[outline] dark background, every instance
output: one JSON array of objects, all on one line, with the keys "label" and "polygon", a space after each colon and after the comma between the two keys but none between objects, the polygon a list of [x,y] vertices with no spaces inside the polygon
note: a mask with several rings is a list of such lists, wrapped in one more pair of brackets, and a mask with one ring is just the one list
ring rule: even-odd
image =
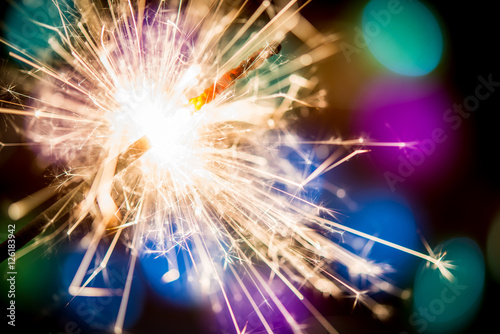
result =
[{"label": "dark background", "polygon": [[[485,253],[486,238],[490,224],[500,208],[500,170],[498,150],[500,90],[480,105],[460,130],[467,139],[461,149],[460,164],[447,186],[418,193],[419,207],[424,207],[433,231],[428,240],[432,246],[452,236],[466,235],[476,241]],[[454,101],[461,102],[465,96],[472,94],[478,82],[476,77],[492,74],[494,80],[500,81],[500,73],[497,62],[500,57],[497,45],[500,22],[495,3],[487,1],[463,2],[424,1],[438,17],[444,33],[445,51],[438,69],[442,80],[454,90]],[[43,171],[33,166],[34,155],[25,148],[4,148],[0,153],[0,207],[4,212],[9,202],[15,201],[39,189],[51,181]],[[389,333],[412,332],[404,302],[391,301],[399,310],[393,320],[385,323],[374,320],[368,311],[360,307],[352,311],[350,304],[344,301],[326,301],[311,293],[312,300],[317,302],[327,317],[341,333],[356,333],[360,332]],[[130,332],[205,333],[210,327],[198,311],[184,311],[163,305],[159,307],[151,296],[140,320]],[[332,31],[332,27],[345,28],[356,18],[355,10],[363,5],[360,0],[357,8],[352,1],[313,1],[301,13],[322,31]],[[498,301],[500,297],[499,286],[487,271],[482,307],[477,316],[466,332],[477,332],[484,328],[497,328]],[[34,316],[30,313],[17,315],[20,324],[43,333],[65,331],[57,323],[57,313]],[[331,112],[324,132],[339,133],[347,137],[356,135],[350,132],[348,122],[342,115],[335,119],[335,112]],[[368,175],[370,159],[356,159],[350,166],[369,182],[381,181],[382,175]],[[0,85],[4,87],[9,84],[11,76],[3,73],[13,67],[12,60],[6,61],[8,57],[5,48],[1,48],[0,74]],[[17,137],[2,120],[0,140],[7,142]],[[307,126],[325,128],[324,119],[307,119]],[[0,226],[7,224],[4,214]],[[6,3],[1,4],[3,14]],[[31,317],[27,321],[22,317]]]}]

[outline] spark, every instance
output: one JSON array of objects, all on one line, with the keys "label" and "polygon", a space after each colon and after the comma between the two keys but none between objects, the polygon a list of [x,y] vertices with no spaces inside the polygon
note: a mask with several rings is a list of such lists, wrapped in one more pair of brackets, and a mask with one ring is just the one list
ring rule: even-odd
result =
[{"label": "spark", "polygon": [[[90,220],[90,232],[78,243],[87,250],[68,290],[74,296],[123,296],[113,331],[122,333],[135,268],[142,255],[151,253],[171,260],[180,247],[189,260],[189,274],[174,266],[161,277],[163,282],[173,282],[183,275],[195,275],[201,294],[209,294],[214,310],[227,309],[236,333],[248,332],[247,324],[239,322],[229,298],[228,280],[237,285],[252,306],[266,331],[272,333],[269,321],[260,310],[258,301],[242,276],[248,276],[261,295],[280,312],[295,333],[303,332],[303,326],[296,321],[268,283],[273,279],[280,280],[331,334],[337,332],[304,297],[301,288],[306,285],[332,296],[351,295],[382,318],[388,317],[389,309],[372,299],[368,290],[361,290],[333,270],[330,264],[336,262],[346,265],[351,275],[367,277],[375,287],[384,286],[386,291],[398,291],[383,279],[385,265],[370,262],[325,236],[329,233],[350,233],[418,257],[435,265],[449,278],[447,265],[436,254],[427,255],[345,226],[338,221],[321,218],[320,212],[334,216],[334,212],[307,199],[302,193],[317,178],[358,155],[369,152],[369,146],[410,147],[416,143],[379,143],[361,139],[302,142],[289,128],[289,112],[298,107],[319,108],[326,105],[313,73],[313,65],[338,53],[337,35],[325,36],[299,14],[302,7],[292,0],[281,7],[265,1],[245,20],[248,0],[238,6],[201,0],[175,5],[162,1],[155,7],[144,1],[109,1],[106,9],[89,0],[75,0],[76,11],[65,12],[64,2],[55,0],[62,21],[58,28],[38,23],[54,35],[48,41],[65,65],[48,64],[2,39],[12,49],[11,56],[31,67],[30,76],[40,84],[22,105],[6,102],[10,107],[0,108],[0,113],[27,117],[27,141],[40,147],[40,155],[66,167],[55,181],[55,186],[36,193],[32,197],[12,204],[9,213],[15,220],[56,194],[54,189],[66,193],[20,233],[28,236],[15,242],[20,249],[36,235],[49,231],[21,251],[27,252],[41,244],[72,233]],[[92,286],[92,281],[102,273],[121,239],[131,252],[125,285],[119,289]],[[351,151],[336,150],[307,175],[279,153],[287,147],[301,154],[300,144],[351,147]],[[291,48],[288,36],[300,40],[296,57],[290,57],[281,49]],[[92,266],[101,243],[109,246],[97,266]],[[340,198],[347,198],[345,189],[328,184]],[[265,263],[269,272],[264,275],[253,262]],[[255,28],[259,22],[266,22],[260,30]]]}]

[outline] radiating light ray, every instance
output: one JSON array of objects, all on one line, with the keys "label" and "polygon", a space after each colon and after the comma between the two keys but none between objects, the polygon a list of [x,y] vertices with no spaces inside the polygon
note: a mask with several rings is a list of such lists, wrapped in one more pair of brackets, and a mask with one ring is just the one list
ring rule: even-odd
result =
[{"label": "radiating light ray", "polygon": [[131,259],[123,292],[117,317],[114,328],[115,333],[122,333],[124,324],[127,307],[129,300],[130,291],[132,283],[135,268],[137,259],[137,251],[133,250],[131,255]]}]

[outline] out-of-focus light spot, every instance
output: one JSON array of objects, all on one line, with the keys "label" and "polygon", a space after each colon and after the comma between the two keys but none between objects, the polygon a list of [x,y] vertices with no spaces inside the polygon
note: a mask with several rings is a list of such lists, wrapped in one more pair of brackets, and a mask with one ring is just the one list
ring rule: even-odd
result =
[{"label": "out-of-focus light spot", "polygon": [[375,163],[383,172],[390,189],[395,190],[402,184],[422,188],[428,185],[437,186],[446,180],[446,176],[450,175],[450,167],[456,167],[455,163],[459,152],[458,137],[459,133],[444,119],[445,113],[454,104],[449,101],[448,95],[440,85],[431,80],[389,76],[378,78],[368,84],[365,89],[360,95],[360,100],[352,116],[353,130],[364,135],[365,142],[380,142],[399,143],[398,147],[372,147],[370,155]]},{"label": "out-of-focus light spot", "polygon": [[320,145],[315,148],[316,157],[317,155],[318,159],[327,159],[330,153],[329,149],[327,145]]},{"label": "out-of-focus light spot", "polygon": [[440,27],[432,13],[420,1],[371,0],[364,9],[362,17],[363,30],[365,41],[374,57],[387,68],[396,73],[411,76],[417,76],[424,75],[432,71],[440,61],[443,49],[443,39]]},{"label": "out-of-focus light spot", "polygon": [[167,247],[159,244],[155,241],[149,239],[146,243],[147,249],[144,250],[140,258],[140,264],[149,285],[151,286],[155,293],[166,301],[177,306],[185,307],[189,308],[198,306],[202,301],[197,296],[196,289],[202,282],[196,282],[188,277],[190,262],[188,258],[188,254],[179,246],[175,246],[164,252],[161,251]]},{"label": "out-of-focus light spot", "polygon": [[60,14],[54,2],[50,0],[32,0],[28,1],[16,1],[15,5],[8,7],[4,22],[6,31],[4,35],[9,42],[22,50],[24,50],[30,54],[35,55],[38,59],[45,60],[54,56],[54,54],[48,42],[49,38],[55,35],[55,32],[39,25],[36,22],[49,26],[60,27],[61,23],[61,15],[66,16],[65,19],[70,20],[67,9],[73,9],[73,1],[59,1],[58,4],[64,13]]},{"label": "out-of-focus light spot", "polygon": [[372,312],[373,310],[374,315],[376,315],[378,319],[382,320],[383,321],[388,319],[391,315],[392,314],[390,310],[387,306],[380,304],[378,304],[374,306]]},{"label": "out-of-focus light spot", "polygon": [[455,238],[442,244],[433,251],[438,255],[444,255],[442,261],[446,264],[454,265],[449,270],[454,277],[451,281],[445,278],[434,265],[427,263],[422,264],[415,278],[414,289],[414,311],[410,316],[410,322],[419,333],[454,333],[464,329],[474,316],[480,304],[485,276],[485,264],[481,250],[475,242],[468,238]]},{"label": "out-of-focus light spot", "polygon": [[411,291],[408,289],[401,291],[400,297],[402,300],[406,300],[410,298],[412,295]]},{"label": "out-of-focus light spot", "polygon": [[9,206],[8,210],[8,214],[11,219],[15,221],[22,217],[23,208],[17,203],[13,203]]},{"label": "out-of-focus light spot", "polygon": [[[52,256],[46,256],[49,252],[45,245],[41,245],[40,247],[20,257],[16,253],[15,260],[15,270],[10,269],[11,262],[7,260],[0,264],[0,271],[3,277],[0,281],[0,288],[3,292],[0,296],[0,302],[4,305],[8,306],[12,299],[15,301],[15,313],[24,313],[26,318],[30,313],[33,317],[52,312],[54,307],[62,307],[64,302],[57,299],[57,295],[59,288],[59,277],[53,273],[57,273],[60,258],[55,254],[49,254]],[[8,221],[2,219],[1,223],[7,232],[7,225],[12,222]],[[22,225],[30,219],[27,219],[16,222],[16,225]],[[5,313],[10,314],[10,310]],[[18,274],[10,274],[14,272]]]},{"label": "out-of-focus light spot", "polygon": [[341,199],[345,198],[346,195],[346,191],[343,189],[338,189],[336,193],[336,196]]},{"label": "out-of-focus light spot", "polygon": [[487,261],[489,269],[492,275],[496,281],[500,283],[500,221],[500,211],[493,221],[488,234],[487,243]]},{"label": "out-of-focus light spot", "polygon": [[[92,293],[86,294],[84,289],[77,287],[71,288],[71,284],[85,255],[85,251],[77,251],[67,255],[63,268],[62,276],[65,289],[77,292],[75,296],[68,296],[68,305],[66,309],[70,318],[75,320],[86,332],[111,332],[115,325],[122,300],[122,296],[129,272],[129,257],[123,254],[116,248],[105,266],[85,287],[92,289]],[[144,301],[144,291],[142,283],[138,275],[134,274],[131,285],[123,328],[129,328],[134,325],[141,315]],[[99,269],[107,249],[106,247],[99,247],[83,279],[82,284],[88,280],[95,271]]]},{"label": "out-of-focus light spot", "polygon": [[[417,237],[415,220],[412,212],[406,203],[403,199],[385,190],[371,190],[354,197],[358,208],[343,222],[348,226],[377,237],[412,249],[416,249],[419,242]],[[365,239],[358,237],[351,237],[344,235],[344,239],[358,254],[362,254],[369,260],[385,265],[389,265],[397,270],[391,273],[389,272],[383,274],[403,284],[411,278],[412,267],[416,267],[416,262],[406,254],[384,245],[376,243],[371,243]]]},{"label": "out-of-focus light spot", "polygon": [[166,272],[162,277],[162,281],[165,283],[169,283],[176,280],[180,277],[180,274],[178,270],[174,268]]},{"label": "out-of-focus light spot", "polygon": [[212,310],[214,313],[218,313],[222,311],[222,305],[218,302],[214,302],[212,306]]},{"label": "out-of-focus light spot", "polygon": [[305,66],[308,66],[313,63],[312,62],[313,60],[311,56],[307,54],[305,54],[301,56],[300,59],[301,64]]}]

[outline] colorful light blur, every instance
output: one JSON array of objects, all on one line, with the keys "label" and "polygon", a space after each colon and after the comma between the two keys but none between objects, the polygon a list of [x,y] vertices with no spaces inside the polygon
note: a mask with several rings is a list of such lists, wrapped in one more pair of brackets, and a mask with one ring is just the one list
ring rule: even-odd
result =
[{"label": "colorful light blur", "polygon": [[413,76],[418,76],[427,74],[436,68],[440,61],[443,49],[443,37],[439,26],[433,14],[420,1],[371,0],[364,9],[362,19],[363,29],[365,40],[371,52],[378,61],[393,72],[404,75]]},{"label": "colorful light blur", "polygon": [[446,91],[436,82],[432,80],[389,76],[381,76],[368,83],[359,97],[358,107],[352,115],[354,132],[362,134],[370,140],[381,142],[402,142],[406,144],[399,149],[382,147],[374,147],[372,156],[374,161],[383,172],[394,178],[387,180],[392,189],[404,182],[419,187],[424,180],[426,185],[439,183],[449,171],[457,157],[458,149],[458,136],[443,119],[443,114],[451,105]]},{"label": "colorful light blur", "polygon": [[[91,261],[90,268],[97,269],[84,274],[82,286],[88,287],[89,293],[84,293],[83,288],[77,297],[66,296],[68,304],[65,310],[68,318],[76,321],[85,332],[112,332],[122,300],[123,287],[128,275],[127,265],[129,260],[124,254],[115,251],[104,268],[99,268],[102,259],[106,257],[106,251],[105,247],[101,247]],[[143,282],[139,279],[138,275],[134,274],[127,306],[126,316],[124,320],[124,328],[129,328],[134,325],[141,315],[145,298]],[[85,252],[76,250],[69,253],[66,257],[62,270],[62,285],[65,291],[71,291],[75,273],[84,258]]]},{"label": "colorful light blur", "polygon": [[437,255],[442,257],[442,261],[455,266],[449,270],[454,277],[450,280],[445,278],[439,270],[428,264],[422,264],[415,278],[413,311],[408,322],[415,327],[417,332],[434,333],[456,333],[465,328],[474,317],[481,302],[485,276],[485,264],[482,253],[478,245],[471,239],[463,237],[449,240],[443,243],[434,250]]},{"label": "colorful light blur", "polygon": [[[381,188],[364,191],[353,198],[356,204],[356,209],[345,218],[345,222],[348,226],[369,234],[374,235],[383,239],[411,249],[418,249],[420,242],[418,237],[415,218],[409,205],[404,199],[396,194]],[[352,243],[356,249],[354,250],[360,254],[365,253],[368,259],[377,263],[383,263],[393,268],[393,271],[385,274],[401,286],[407,285],[412,277],[418,262],[418,260],[406,254],[381,244],[374,244],[364,239],[354,237],[357,241]],[[342,236],[345,240],[352,238],[349,236]]]},{"label": "colorful light blur", "polygon": [[[33,316],[43,312],[50,312],[59,306],[54,297],[58,291],[60,282],[56,276],[54,279],[54,274],[59,268],[59,256],[54,256],[50,258],[45,255],[51,252],[45,246],[24,256],[16,261],[16,272],[22,272],[22,275],[15,275],[15,279],[13,282],[15,287],[14,292],[19,311]],[[8,304],[8,292],[10,288],[11,281],[7,280],[11,276],[6,274],[10,272],[7,261],[0,264],[0,270],[3,279],[0,282],[0,289],[5,292],[0,295],[0,300],[4,306]],[[4,219],[1,223],[8,220]]]},{"label": "colorful light blur", "polygon": [[[52,0],[24,0],[22,1],[16,1],[15,6],[9,7],[4,22],[6,30],[4,37],[11,43],[43,60],[48,60],[55,56],[55,52],[50,48],[50,41],[46,38],[48,32],[51,35],[55,35],[56,31],[49,32],[48,27],[60,25],[61,17],[56,5]],[[73,8],[73,0],[59,0],[56,4],[62,8]],[[70,20],[69,11],[65,11],[66,15],[65,20]]]}]

